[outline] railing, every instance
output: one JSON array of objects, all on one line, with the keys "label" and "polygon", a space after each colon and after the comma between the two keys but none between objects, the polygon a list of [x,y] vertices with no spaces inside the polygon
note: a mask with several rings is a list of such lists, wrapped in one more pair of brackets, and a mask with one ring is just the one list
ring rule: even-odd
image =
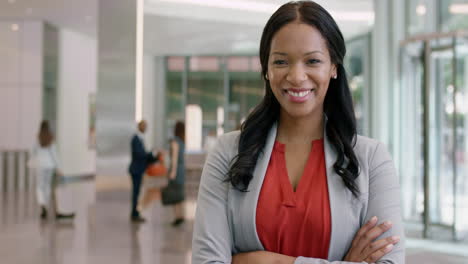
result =
[{"label": "railing", "polygon": [[31,172],[28,168],[27,164],[29,157],[29,152],[25,150],[0,150],[0,190],[3,192],[9,192],[23,190],[29,190],[34,187],[34,182],[31,182],[35,179],[31,176]]}]

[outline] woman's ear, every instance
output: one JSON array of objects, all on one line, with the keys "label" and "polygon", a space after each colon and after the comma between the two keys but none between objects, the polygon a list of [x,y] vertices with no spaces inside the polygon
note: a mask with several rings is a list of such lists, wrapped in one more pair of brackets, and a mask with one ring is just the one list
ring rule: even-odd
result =
[{"label": "woman's ear", "polygon": [[338,75],[337,77],[337,68],[336,64],[332,64],[331,77],[331,78],[336,79],[337,79]]}]

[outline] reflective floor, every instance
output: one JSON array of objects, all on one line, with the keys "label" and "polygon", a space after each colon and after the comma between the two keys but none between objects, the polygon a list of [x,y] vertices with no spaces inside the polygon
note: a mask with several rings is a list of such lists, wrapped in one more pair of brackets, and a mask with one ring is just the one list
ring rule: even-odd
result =
[{"label": "reflective floor", "polygon": [[[39,211],[35,203],[34,193],[25,191],[13,193],[2,193],[0,207],[0,263],[11,264],[95,264],[106,263],[121,264],[190,263],[191,236],[193,223],[194,203],[192,198],[187,204],[186,209],[188,221],[180,227],[175,228],[170,225],[172,218],[172,209],[161,206],[157,200],[143,212],[148,221],[143,224],[130,224],[129,219],[129,192],[125,184],[96,184],[93,180],[84,182],[68,184],[59,188],[58,193],[60,210],[66,212],[76,212],[76,219],[56,221],[52,219],[45,221],[39,221]],[[443,244],[435,242],[414,240],[409,239],[408,244],[407,263],[451,263],[455,264],[468,263],[468,250],[464,251],[463,245]],[[453,249],[445,252],[444,248]]]}]

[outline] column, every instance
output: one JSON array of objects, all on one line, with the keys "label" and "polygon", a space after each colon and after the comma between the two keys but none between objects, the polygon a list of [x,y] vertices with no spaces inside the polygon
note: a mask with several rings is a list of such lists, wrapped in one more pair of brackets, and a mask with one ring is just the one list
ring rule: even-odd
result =
[{"label": "column", "polygon": [[97,109],[96,131],[97,141],[97,176],[126,176],[129,160],[131,135],[136,131],[135,115],[136,79],[135,69],[136,65],[136,27],[137,1],[117,0],[99,0],[98,43],[98,82],[96,103]]}]

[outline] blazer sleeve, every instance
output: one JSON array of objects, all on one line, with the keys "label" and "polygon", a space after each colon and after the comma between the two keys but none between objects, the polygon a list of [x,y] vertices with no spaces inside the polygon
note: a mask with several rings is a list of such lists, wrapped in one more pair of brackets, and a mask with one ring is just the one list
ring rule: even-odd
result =
[{"label": "blazer sleeve", "polygon": [[157,159],[153,156],[152,152],[146,152],[144,147],[142,143],[138,138],[139,137],[135,136],[132,139],[132,151],[137,159],[146,161],[148,163],[155,162],[156,160]]},{"label": "blazer sleeve", "polygon": [[222,135],[211,153],[208,156],[203,169],[198,196],[192,244],[192,264],[218,264],[231,263],[232,236],[228,221],[227,208],[227,204],[229,183],[224,180],[229,169],[231,158],[229,154],[232,150],[233,146],[225,142],[226,137]]},{"label": "blazer sleeve", "polygon": [[132,151],[134,155],[137,159],[142,159],[146,158],[146,153],[143,147],[143,146],[139,140],[137,136],[134,136],[131,141]]},{"label": "blazer sleeve", "polygon": [[[376,262],[378,264],[405,264],[405,242],[403,225],[401,216],[400,201],[400,188],[398,179],[392,159],[385,147],[381,143],[377,143],[373,155],[370,156],[369,163],[369,190],[368,205],[365,223],[374,216],[378,216],[379,222],[390,221],[394,224],[391,229],[380,236],[376,240],[395,235],[400,236],[400,242],[396,244],[391,251]],[[294,264],[336,264],[353,263],[355,262],[335,261],[331,262],[321,259],[300,257],[295,260]]]},{"label": "blazer sleeve", "polygon": [[148,152],[147,155],[147,162],[148,164],[153,163],[159,161],[160,161],[160,156],[159,154],[155,157],[152,152]]},{"label": "blazer sleeve", "polygon": [[395,245],[391,252],[387,254],[375,263],[382,264],[405,264],[405,237],[401,213],[401,197],[399,181],[394,164],[390,155],[386,148],[382,143],[378,143],[372,159],[370,162],[368,210],[366,217],[366,223],[372,216],[378,216],[379,222],[390,221],[394,224],[391,229],[380,236],[377,239],[393,236],[400,236],[400,242]]}]

